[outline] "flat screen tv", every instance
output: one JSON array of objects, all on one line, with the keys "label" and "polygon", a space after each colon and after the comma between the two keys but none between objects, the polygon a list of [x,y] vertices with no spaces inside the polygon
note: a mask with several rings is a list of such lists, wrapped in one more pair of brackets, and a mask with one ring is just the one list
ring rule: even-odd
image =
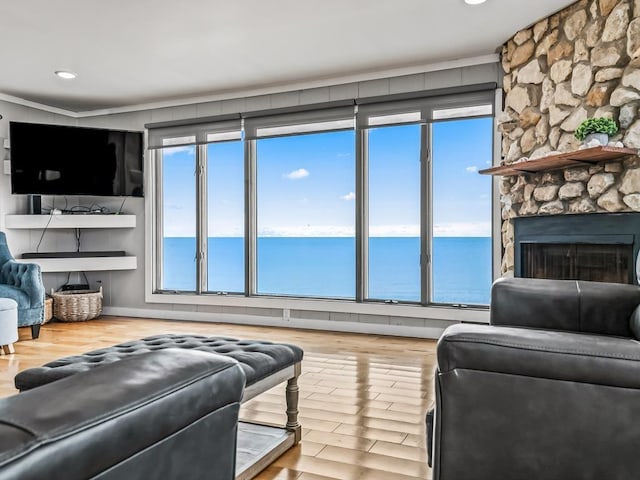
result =
[{"label": "flat screen tv", "polygon": [[11,185],[13,194],[60,195],[120,196],[143,197],[143,134],[138,132],[17,122],[10,122]]}]

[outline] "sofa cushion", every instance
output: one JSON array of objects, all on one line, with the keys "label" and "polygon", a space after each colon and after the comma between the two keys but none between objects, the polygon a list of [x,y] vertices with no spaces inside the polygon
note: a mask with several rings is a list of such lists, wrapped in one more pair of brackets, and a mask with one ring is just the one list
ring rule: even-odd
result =
[{"label": "sofa cushion", "polygon": [[630,329],[636,340],[640,340],[640,306],[637,306],[633,312],[630,319]]},{"label": "sofa cushion", "polygon": [[437,351],[439,371],[444,374],[458,369],[490,372],[621,387],[626,388],[640,389],[640,347],[637,340],[631,338],[537,329],[459,324],[447,328],[439,340]]},{"label": "sofa cushion", "polygon": [[571,331],[628,337],[632,336],[629,321],[633,311],[640,303],[640,287],[633,285],[583,281],[518,278],[502,278],[493,283],[491,294],[490,324],[494,325],[513,326]]}]

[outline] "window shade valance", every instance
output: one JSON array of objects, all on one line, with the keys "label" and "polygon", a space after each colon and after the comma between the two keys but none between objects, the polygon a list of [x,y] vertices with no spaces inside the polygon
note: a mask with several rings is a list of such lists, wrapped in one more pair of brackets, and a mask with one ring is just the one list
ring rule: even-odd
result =
[{"label": "window shade valance", "polygon": [[410,98],[385,97],[382,101],[376,102],[374,98],[356,99],[346,106],[344,101],[331,105],[325,104],[321,107],[310,105],[303,111],[301,105],[288,112],[274,111],[273,114],[267,111],[238,114],[222,116],[218,121],[212,116],[202,123],[197,123],[197,118],[180,125],[175,122],[148,125],[149,133],[148,141],[150,149],[156,149],[243,139],[242,131],[246,140],[316,132],[344,130],[356,128],[363,129],[393,124],[428,123],[453,119],[468,118],[494,115],[495,85],[490,86],[494,87],[475,91],[441,96],[432,96],[431,92],[424,92],[424,96],[415,95]]},{"label": "window shade valance", "polygon": [[198,144],[205,144],[220,141],[237,140],[241,139],[241,118],[237,119],[199,124],[194,124],[154,128],[149,128],[149,140],[149,149],[167,148],[179,146]]},{"label": "window shade valance", "polygon": [[249,140],[304,133],[353,129],[355,125],[355,107],[351,105],[346,107],[332,108],[276,115],[247,118],[244,123],[245,138]]},{"label": "window shade valance", "polygon": [[414,98],[409,100],[369,103],[358,105],[357,122],[358,128],[366,128],[390,124],[407,123],[425,123],[456,118],[467,118],[493,115],[495,90],[482,91],[439,97]]}]

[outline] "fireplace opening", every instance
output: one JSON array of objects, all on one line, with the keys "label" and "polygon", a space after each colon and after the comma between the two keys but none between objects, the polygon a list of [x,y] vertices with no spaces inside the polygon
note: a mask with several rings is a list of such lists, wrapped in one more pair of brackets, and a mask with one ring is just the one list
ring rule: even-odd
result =
[{"label": "fireplace opening", "polygon": [[633,245],[605,244],[538,243],[522,243],[523,266],[522,271],[522,277],[533,278],[596,281],[618,283],[633,283]]},{"label": "fireplace opening", "polygon": [[515,245],[514,258],[515,276],[533,278],[596,281],[618,283],[638,283],[638,272],[640,265],[640,213],[595,213],[549,216],[518,217],[513,220]]}]

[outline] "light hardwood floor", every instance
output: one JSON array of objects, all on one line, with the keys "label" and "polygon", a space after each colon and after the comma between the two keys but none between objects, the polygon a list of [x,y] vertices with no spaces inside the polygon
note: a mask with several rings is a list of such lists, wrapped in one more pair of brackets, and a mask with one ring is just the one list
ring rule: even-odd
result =
[{"label": "light hardwood floor", "polygon": [[[208,323],[104,317],[100,320],[78,323],[50,323],[42,327],[40,339],[31,341],[29,329],[20,329],[20,341],[15,345],[16,354],[0,356],[0,396],[16,394],[12,380],[19,371],[42,364],[57,358],[111,345],[127,340],[163,333],[192,333],[206,335],[222,335],[250,339],[260,339],[297,344],[305,350],[300,386],[300,419],[303,429],[302,443],[286,453],[256,478],[263,480],[355,480],[399,480],[432,477],[426,462],[424,417],[433,402],[433,377],[435,366],[435,341],[394,337]],[[244,405],[240,418],[284,424],[284,385],[263,394]]]}]

